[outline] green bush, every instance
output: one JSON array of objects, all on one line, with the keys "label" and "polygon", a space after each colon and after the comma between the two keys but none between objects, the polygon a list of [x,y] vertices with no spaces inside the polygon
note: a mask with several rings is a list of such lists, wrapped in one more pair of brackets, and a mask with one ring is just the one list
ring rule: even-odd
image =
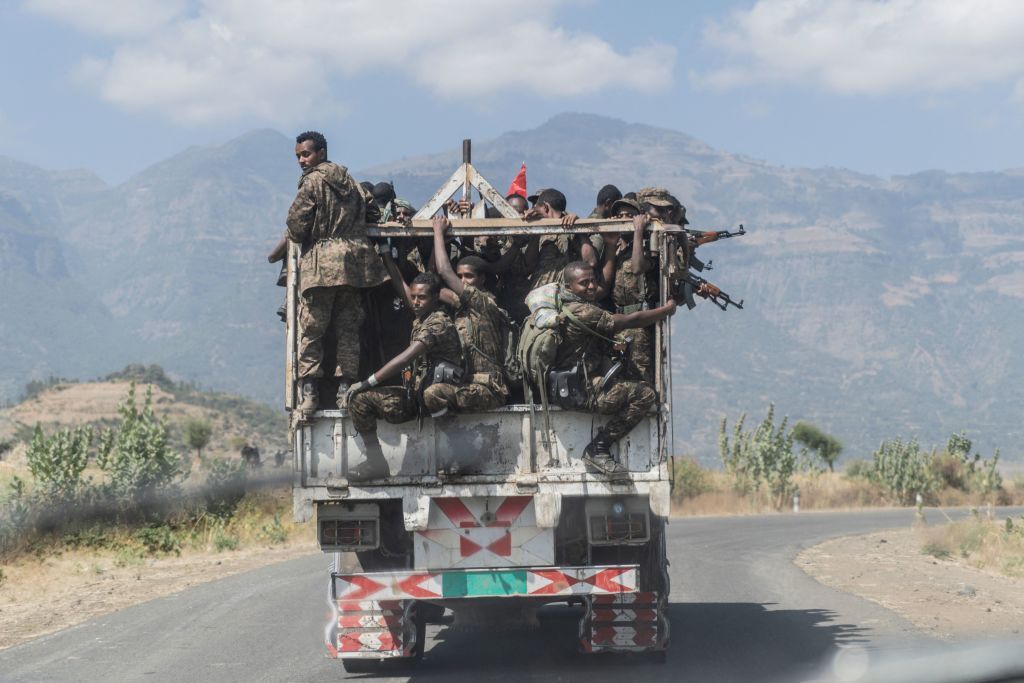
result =
[{"label": "green bush", "polygon": [[914,505],[918,494],[928,500],[937,488],[937,482],[932,472],[931,463],[932,456],[922,452],[916,439],[904,443],[899,438],[883,442],[873,455],[872,480],[882,487],[895,502],[906,505]]},{"label": "green bush", "polygon": [[270,523],[264,524],[261,528],[259,536],[273,544],[280,544],[286,542],[289,534],[282,524],[280,512],[275,512],[273,519]]},{"label": "green bush", "polygon": [[673,458],[672,476],[673,480],[673,493],[676,498],[681,499],[691,498],[714,490],[710,475],[695,459],[687,457]]},{"label": "green bush", "polygon": [[152,525],[140,528],[133,535],[134,539],[144,546],[148,554],[165,553],[174,553],[180,556],[181,544],[179,539],[169,525],[163,524],[159,525]]},{"label": "green bush", "polygon": [[194,419],[188,421],[185,425],[185,440],[189,447],[197,451],[197,456],[201,461],[202,457],[202,449],[206,447],[210,441],[212,433],[212,426],[205,420]]},{"label": "green bush", "polygon": [[47,500],[69,504],[76,503],[89,482],[83,481],[82,475],[88,463],[89,450],[93,437],[92,430],[84,427],[60,430],[51,437],[47,437],[43,434],[41,426],[37,423],[32,439],[26,452],[27,463],[36,485],[36,493]]},{"label": "green bush", "polygon": [[218,530],[213,537],[213,544],[216,551],[220,552],[226,550],[236,550],[239,546],[239,541],[238,537],[230,534],[223,530]]},{"label": "green bush", "polygon": [[723,419],[720,428],[719,441],[720,455],[727,471],[733,476],[735,489],[744,495],[757,494],[762,488],[766,488],[773,504],[778,510],[786,505],[795,488],[792,480],[797,468],[797,458],[793,451],[793,434],[786,431],[788,418],[784,418],[777,429],[774,425],[774,405],[770,404],[765,419],[751,432],[743,432],[746,415],[741,416],[734,428],[731,443],[727,433],[727,421]]},{"label": "green bush", "polygon": [[157,492],[165,492],[177,485],[184,474],[181,457],[170,446],[166,420],[157,418],[152,407],[152,388],[147,389],[145,402],[141,410],[137,407],[134,382],[126,399],[118,406],[120,421],[118,428],[105,430],[99,440],[97,462],[107,475],[106,492],[112,499],[128,504],[150,498]]},{"label": "green bush", "polygon": [[214,458],[203,458],[201,462],[207,478],[204,494],[206,508],[212,515],[222,518],[230,517],[234,512],[245,494],[245,487],[247,475],[244,462]]},{"label": "green bush", "polygon": [[848,461],[845,466],[843,476],[847,479],[871,479],[872,469],[873,465],[871,460],[859,459]]}]

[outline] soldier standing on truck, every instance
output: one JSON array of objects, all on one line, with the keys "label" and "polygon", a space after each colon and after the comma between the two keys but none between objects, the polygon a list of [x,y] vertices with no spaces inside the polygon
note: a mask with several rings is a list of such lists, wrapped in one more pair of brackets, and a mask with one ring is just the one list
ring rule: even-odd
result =
[{"label": "soldier standing on truck", "polygon": [[[621,236],[615,260],[616,264],[612,295],[616,313],[627,314],[650,308],[653,301],[652,293],[657,292],[657,284],[653,277],[653,265],[644,245],[644,232],[651,219],[634,200],[620,199],[613,204],[612,217],[633,219],[634,234]],[[626,357],[627,365],[627,374],[630,378],[643,380],[649,383],[653,381],[653,327],[641,327],[619,335],[616,340],[627,345]]]},{"label": "soldier standing on truck", "polygon": [[562,313],[559,317],[560,339],[554,368],[569,368],[582,361],[588,383],[587,409],[598,414],[614,416],[594,437],[584,450],[584,462],[590,467],[607,475],[618,477],[628,475],[628,469],[612,457],[610,448],[635,427],[657,400],[655,389],[645,381],[619,379],[606,372],[612,338],[618,331],[650,326],[672,315],[676,309],[676,302],[670,298],[664,306],[627,314],[611,314],[596,305],[598,288],[594,270],[587,262],[577,261],[566,266],[563,274],[565,285],[561,291]]},{"label": "soldier standing on truck", "polygon": [[508,318],[506,312],[499,308],[493,295],[484,290],[489,265],[480,257],[471,255],[461,258],[453,271],[445,244],[445,233],[451,224],[445,216],[435,216],[433,220],[434,250],[437,271],[448,288],[442,291],[442,300],[456,309],[455,322],[466,358],[466,370],[468,382],[462,385],[433,384],[424,395],[425,402],[433,414],[448,411],[483,411],[505,405],[509,392],[504,379],[503,365],[505,356],[503,340],[508,334]]},{"label": "soldier standing on truck", "polygon": [[359,290],[379,285],[389,278],[366,237],[366,217],[367,197],[345,168],[327,160],[327,141],[320,132],[308,131],[296,137],[295,153],[303,173],[299,183],[297,196],[290,208],[287,219],[287,237],[301,247],[298,270],[300,332],[298,346],[299,410],[308,417],[319,408],[318,379],[323,376],[323,338],[329,329],[333,329],[336,341],[336,359],[333,374],[339,381],[338,396],[342,397],[359,375],[360,349],[360,331],[365,315]]},{"label": "soldier standing on truck", "polygon": [[[363,381],[351,385],[341,405],[347,408],[355,428],[366,441],[375,438],[378,418],[391,423],[401,423],[415,418],[419,414],[420,400],[426,408],[439,405],[431,391],[436,384],[461,384],[463,354],[458,332],[452,320],[441,306],[441,279],[433,272],[418,274],[410,286],[406,286],[389,255],[384,255],[397,293],[401,294],[416,317],[412,327],[411,341],[408,347]],[[382,383],[398,375],[409,364],[415,364],[411,386],[378,386]],[[370,465],[367,472],[359,471],[357,478],[383,475],[378,465]]]}]

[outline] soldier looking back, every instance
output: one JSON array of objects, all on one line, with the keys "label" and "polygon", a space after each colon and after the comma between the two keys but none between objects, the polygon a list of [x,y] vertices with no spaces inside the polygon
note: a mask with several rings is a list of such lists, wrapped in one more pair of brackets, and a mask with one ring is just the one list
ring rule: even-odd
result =
[{"label": "soldier looking back", "polygon": [[476,256],[462,257],[453,271],[445,245],[445,232],[451,225],[443,215],[433,218],[434,251],[438,273],[449,289],[442,291],[442,298],[456,309],[455,322],[467,361],[467,383],[460,385],[449,384],[431,386],[424,398],[433,413],[451,410],[462,411],[487,410],[504,405],[508,397],[503,368],[505,349],[503,343],[503,330],[507,334],[507,314],[498,307],[493,296],[484,289],[488,268],[485,260]]},{"label": "soldier looking back", "polygon": [[597,284],[594,269],[586,262],[576,261],[565,267],[563,276],[565,283],[561,293],[563,307],[559,319],[560,342],[554,366],[558,369],[570,368],[581,362],[587,379],[587,409],[598,414],[614,416],[595,436],[585,449],[583,460],[590,467],[608,475],[621,476],[628,473],[627,468],[612,457],[610,446],[625,436],[640,422],[656,400],[656,392],[647,382],[606,377],[611,339],[618,331],[652,325],[672,315],[676,309],[676,303],[670,299],[663,307],[626,314],[612,314],[596,306]]},{"label": "soldier looking back", "polygon": [[323,361],[323,338],[328,329],[333,329],[336,341],[336,362],[331,374],[339,379],[339,397],[358,379],[360,355],[360,331],[365,315],[359,290],[379,285],[389,278],[366,236],[366,214],[367,198],[345,168],[327,160],[327,141],[321,133],[309,131],[296,136],[295,153],[303,173],[299,182],[297,196],[289,210],[287,221],[287,237],[301,247],[298,271],[300,297],[298,355],[298,372],[301,402],[298,409],[308,416],[319,408],[318,379],[324,376]]}]

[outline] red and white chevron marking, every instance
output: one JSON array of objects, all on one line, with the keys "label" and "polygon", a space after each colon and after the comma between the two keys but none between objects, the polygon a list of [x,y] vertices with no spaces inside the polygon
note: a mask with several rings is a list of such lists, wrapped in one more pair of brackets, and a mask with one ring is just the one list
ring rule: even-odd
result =
[{"label": "red and white chevron marking", "polygon": [[535,507],[531,496],[500,497],[432,498],[426,529],[414,533],[414,566],[418,569],[430,569],[533,566],[550,565],[554,563],[554,529],[540,529],[536,523]]},{"label": "red and white chevron marking", "polygon": [[335,658],[352,656],[378,658],[409,657],[411,648],[405,643],[407,628],[404,606],[401,601],[351,601],[339,600],[332,604],[335,608],[331,626],[328,631],[327,649],[330,655]]},{"label": "red and white chevron marking", "polygon": [[588,598],[588,609],[580,624],[580,650],[587,653],[606,652],[639,652],[664,649],[664,638],[662,632],[662,609],[657,593],[648,592],[610,596],[595,596]]}]

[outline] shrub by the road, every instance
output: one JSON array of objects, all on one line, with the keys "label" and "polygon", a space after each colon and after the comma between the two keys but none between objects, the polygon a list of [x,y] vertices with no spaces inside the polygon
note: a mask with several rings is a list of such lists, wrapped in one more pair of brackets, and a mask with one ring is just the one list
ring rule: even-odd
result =
[{"label": "shrub by the road", "polygon": [[719,443],[720,456],[727,472],[733,477],[736,490],[745,495],[758,495],[763,491],[767,493],[774,507],[780,509],[785,506],[794,492],[793,477],[798,467],[797,455],[793,451],[794,438],[792,432],[786,430],[788,419],[784,417],[777,428],[774,424],[774,404],[768,407],[766,418],[752,431],[744,431],[746,413],[741,416],[733,428],[731,441],[727,431],[727,420],[723,419],[720,426]]}]

